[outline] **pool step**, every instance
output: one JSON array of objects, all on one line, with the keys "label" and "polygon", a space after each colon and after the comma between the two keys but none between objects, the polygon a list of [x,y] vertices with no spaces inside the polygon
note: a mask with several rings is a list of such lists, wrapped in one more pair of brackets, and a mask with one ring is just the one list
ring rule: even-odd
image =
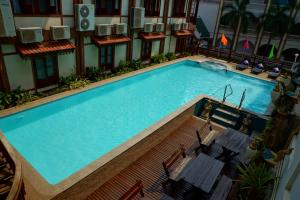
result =
[{"label": "pool step", "polygon": [[231,128],[235,128],[235,127],[237,123],[238,122],[230,120],[218,115],[214,114],[211,117],[211,121],[212,121],[222,126]]},{"label": "pool step", "polygon": [[234,121],[237,121],[240,117],[240,116],[236,111],[228,110],[230,109],[221,108],[217,108],[214,113],[215,114],[224,118],[227,119]]},{"label": "pool step", "polygon": [[240,117],[239,111],[234,108],[225,106],[221,106],[215,109],[213,114],[211,118],[212,121],[222,126],[231,128],[235,128]]}]

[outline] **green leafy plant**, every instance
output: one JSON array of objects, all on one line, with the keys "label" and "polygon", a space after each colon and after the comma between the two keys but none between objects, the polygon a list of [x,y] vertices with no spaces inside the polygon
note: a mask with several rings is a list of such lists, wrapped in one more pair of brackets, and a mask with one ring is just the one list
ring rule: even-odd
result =
[{"label": "green leafy plant", "polygon": [[85,78],[91,81],[98,81],[102,75],[102,70],[98,67],[87,67],[86,70]]},{"label": "green leafy plant", "polygon": [[4,109],[18,105],[24,104],[24,103],[37,99],[38,97],[37,95],[33,95],[28,91],[22,90],[19,86],[18,88],[9,92],[0,92],[0,110],[3,109]]},{"label": "green leafy plant", "polygon": [[151,58],[151,60],[152,62],[157,64],[162,63],[166,61],[166,58],[164,54],[159,54],[154,56]]},{"label": "green leafy plant", "polygon": [[124,69],[126,69],[130,67],[130,61],[126,61],[122,60],[119,62],[119,68]]},{"label": "green leafy plant", "polygon": [[81,88],[86,86],[89,82],[88,80],[80,77],[74,74],[72,74],[66,77],[61,77],[59,82],[59,86],[60,88],[71,89]]},{"label": "green leafy plant", "polygon": [[241,166],[237,166],[240,173],[241,179],[240,193],[241,195],[249,198],[250,199],[255,199],[257,200],[264,199],[266,193],[267,187],[270,182],[274,180],[274,176],[270,171],[265,165],[266,164],[257,165],[254,163],[252,163],[247,166],[245,165]]},{"label": "green leafy plant", "polygon": [[130,67],[135,70],[140,69],[142,67],[142,63],[140,59],[136,59],[138,60],[132,60]]},{"label": "green leafy plant", "polygon": [[171,53],[168,53],[165,55],[166,59],[170,61],[176,59],[177,58],[175,53],[169,52]]}]

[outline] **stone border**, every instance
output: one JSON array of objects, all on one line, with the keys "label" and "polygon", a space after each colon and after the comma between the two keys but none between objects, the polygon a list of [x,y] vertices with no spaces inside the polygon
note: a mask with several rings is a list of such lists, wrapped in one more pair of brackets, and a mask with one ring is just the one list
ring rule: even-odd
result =
[{"label": "stone border", "polygon": [[229,63],[225,61],[213,58],[206,57],[199,55],[197,56],[191,56],[155,65],[138,70],[110,78],[96,82],[88,84],[87,87],[70,90],[39,99],[34,101],[0,111],[0,118],[13,114],[45,104],[70,96],[86,91],[92,89],[99,87],[103,85],[117,81],[147,72],[156,69],[160,68],[186,60],[196,61],[198,62],[209,61],[214,60],[212,61],[220,62],[228,66],[228,71],[234,72],[240,74],[252,77],[257,79],[264,80],[270,82],[276,82],[273,80],[261,76],[243,72],[245,71],[236,70],[234,66],[236,63]]}]

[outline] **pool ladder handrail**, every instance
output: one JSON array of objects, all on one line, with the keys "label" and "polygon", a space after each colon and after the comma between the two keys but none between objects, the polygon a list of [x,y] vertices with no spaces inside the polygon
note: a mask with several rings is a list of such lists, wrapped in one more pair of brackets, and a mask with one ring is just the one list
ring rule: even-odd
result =
[{"label": "pool ladder handrail", "polygon": [[[231,96],[233,94],[233,90],[232,89],[231,84],[228,84],[225,86],[223,98],[222,102],[224,103],[225,102],[227,97]],[[227,89],[229,88],[230,89],[230,93],[227,94]]]},{"label": "pool ladder handrail", "polygon": [[239,103],[238,109],[240,109],[241,108],[246,96],[246,88],[243,92],[240,102],[240,105]]}]

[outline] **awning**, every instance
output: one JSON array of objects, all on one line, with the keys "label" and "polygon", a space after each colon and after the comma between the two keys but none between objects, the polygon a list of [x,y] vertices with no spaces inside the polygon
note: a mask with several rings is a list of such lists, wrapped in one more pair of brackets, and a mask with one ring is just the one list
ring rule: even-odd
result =
[{"label": "awning", "polygon": [[130,38],[125,36],[122,36],[118,37],[113,37],[105,38],[93,37],[93,41],[97,46],[101,46],[110,45],[126,43],[130,41]]},{"label": "awning", "polygon": [[16,44],[16,48],[19,53],[23,56],[33,56],[45,54],[61,52],[72,51],[76,48],[74,44],[67,40],[61,40],[59,41],[48,41],[40,43],[28,44]]},{"label": "awning", "polygon": [[188,37],[192,35],[192,32],[188,30],[183,30],[179,31],[176,31],[174,34],[175,37]]},{"label": "awning", "polygon": [[162,33],[141,33],[140,35],[140,39],[145,40],[158,40],[166,38],[164,37],[166,36]]}]

